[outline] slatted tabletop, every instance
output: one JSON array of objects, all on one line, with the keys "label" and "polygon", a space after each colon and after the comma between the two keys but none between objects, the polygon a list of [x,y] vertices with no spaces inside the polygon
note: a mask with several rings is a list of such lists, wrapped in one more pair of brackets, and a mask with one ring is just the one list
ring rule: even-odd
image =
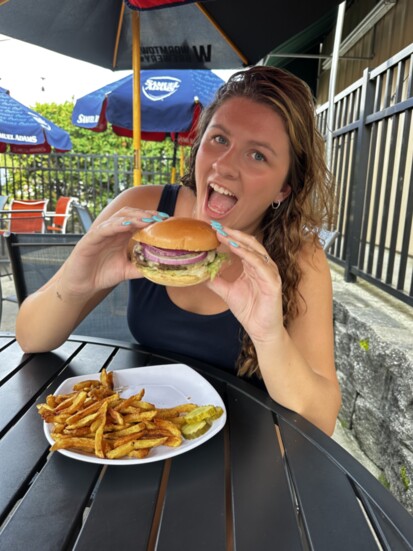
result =
[{"label": "slatted tabletop", "polygon": [[[0,334],[0,550],[6,550],[124,550],[197,551],[306,550],[337,551],[385,549],[393,551],[413,549],[413,518],[373,476],[341,447],[299,416],[277,405],[261,390],[234,376],[182,356],[166,356],[135,344],[74,337],[52,353],[24,355],[12,335]],[[187,364],[207,379],[223,398],[229,416],[224,429],[199,447],[167,460],[130,466],[105,466],[74,460],[56,452],[51,454],[36,407],[68,377],[95,373],[104,368],[114,370],[176,362]]]}]

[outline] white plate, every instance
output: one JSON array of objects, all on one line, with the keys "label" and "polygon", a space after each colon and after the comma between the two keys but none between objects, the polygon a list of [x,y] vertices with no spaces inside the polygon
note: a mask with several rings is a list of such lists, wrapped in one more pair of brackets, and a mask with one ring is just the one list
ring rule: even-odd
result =
[{"label": "white plate", "polygon": [[[145,388],[144,400],[153,403],[158,408],[172,407],[184,403],[194,403],[198,405],[207,405],[211,404],[222,408],[224,412],[218,420],[214,421],[210,429],[203,435],[193,440],[183,440],[182,444],[176,448],[161,446],[152,449],[148,457],[141,459],[132,458],[112,459],[100,458],[86,452],[65,450],[67,449],[57,450],[63,455],[82,461],[99,464],[118,465],[130,465],[147,463],[166,459],[186,452],[204,443],[216,434],[224,427],[226,420],[226,412],[224,404],[220,396],[212,386],[205,379],[189,366],[182,364],[167,364],[114,371],[114,387],[122,390],[121,397],[126,398]],[[69,378],[60,385],[54,394],[63,394],[71,392],[74,384],[86,380],[95,379],[99,380],[100,373]],[[51,444],[55,443],[50,434],[54,425],[44,423],[44,430],[46,437]]]}]

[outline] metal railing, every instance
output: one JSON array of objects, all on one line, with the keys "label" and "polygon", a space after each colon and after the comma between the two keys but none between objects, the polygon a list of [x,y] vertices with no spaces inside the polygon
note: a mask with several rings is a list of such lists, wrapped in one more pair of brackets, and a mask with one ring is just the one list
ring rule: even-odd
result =
[{"label": "metal railing", "polygon": [[318,108],[318,122],[320,130],[325,136],[328,130],[333,133],[332,171],[336,179],[336,206],[338,237],[329,252],[329,257],[344,267],[346,281],[354,281],[358,275],[408,304],[413,305],[413,238],[412,231],[413,209],[413,129],[411,123],[413,100],[413,44],[383,64],[373,70],[366,69],[362,78],[336,96],[334,104],[334,128],[327,129],[328,103]]},{"label": "metal railing", "polygon": [[[49,199],[49,209],[53,210],[58,197],[62,195],[75,197],[83,204],[87,206],[95,217],[118,193],[125,189],[133,186],[133,156],[119,155],[102,155],[60,154],[54,153],[49,155],[30,155],[0,154],[0,195],[8,195],[17,199]],[[143,157],[142,162],[142,182],[146,184],[163,184],[170,181],[173,159],[168,157]]]}]

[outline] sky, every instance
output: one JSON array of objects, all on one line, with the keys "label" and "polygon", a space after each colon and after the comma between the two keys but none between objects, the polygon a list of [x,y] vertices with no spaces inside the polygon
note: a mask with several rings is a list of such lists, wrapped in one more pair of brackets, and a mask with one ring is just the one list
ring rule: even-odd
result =
[{"label": "sky", "polygon": [[[61,103],[74,100],[107,84],[129,75],[132,71],[112,71],[47,50],[0,34],[0,86],[9,90],[11,96],[28,107],[32,107],[37,103]],[[232,71],[214,71],[217,75],[226,80]]]}]

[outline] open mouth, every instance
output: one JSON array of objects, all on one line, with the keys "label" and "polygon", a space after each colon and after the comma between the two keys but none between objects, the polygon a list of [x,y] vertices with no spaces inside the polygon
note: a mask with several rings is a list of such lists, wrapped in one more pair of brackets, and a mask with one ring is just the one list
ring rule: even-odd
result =
[{"label": "open mouth", "polygon": [[227,189],[214,183],[210,183],[208,189],[208,209],[216,214],[221,216],[226,214],[234,207],[238,200],[236,196],[231,192]]}]

